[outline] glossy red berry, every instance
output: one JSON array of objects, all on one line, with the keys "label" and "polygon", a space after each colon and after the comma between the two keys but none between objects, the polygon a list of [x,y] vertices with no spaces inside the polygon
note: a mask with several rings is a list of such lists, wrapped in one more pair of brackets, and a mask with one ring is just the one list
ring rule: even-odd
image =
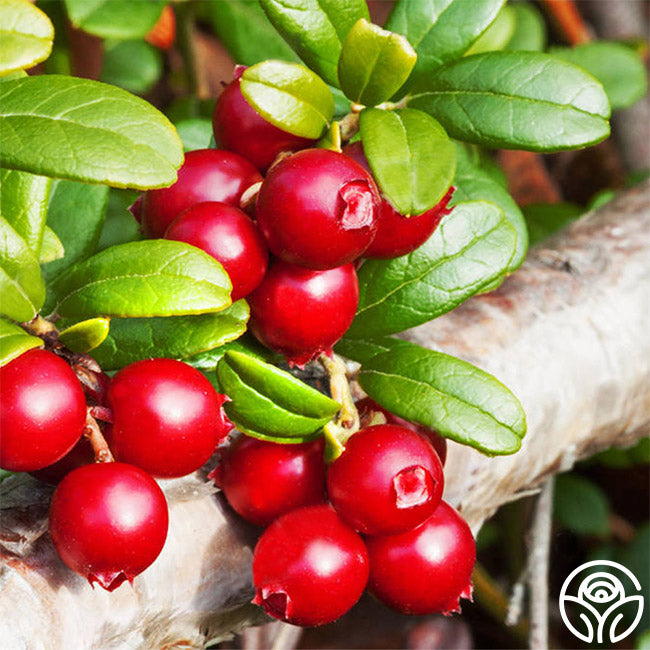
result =
[{"label": "glossy red berry", "polygon": [[90,441],[85,437],[81,437],[71,450],[58,461],[42,469],[30,472],[33,476],[41,481],[52,485],[56,485],[62,481],[69,473],[78,468],[95,462],[95,456]]},{"label": "glossy red berry", "polygon": [[358,600],[366,586],[368,575],[367,553],[361,538],[339,518],[328,505],[306,507],[291,511],[273,522],[262,535],[255,549],[253,561],[253,577],[256,593],[253,602],[263,607],[270,616],[299,626],[315,626],[332,622],[348,611]]},{"label": "glossy red berry", "polygon": [[350,437],[341,456],[330,465],[327,478],[328,494],[335,509],[346,522],[360,532],[373,535],[402,532],[420,524],[433,513],[440,502],[444,484],[442,465],[430,443],[412,430],[392,425],[378,425],[363,429]]},{"label": "glossy red berry", "polygon": [[[444,216],[452,211],[448,205],[453,194],[454,188],[450,188],[438,204],[429,210],[419,215],[405,216],[396,211],[386,199],[382,199],[377,222],[377,232],[372,242],[365,252],[363,257],[372,258],[392,258],[404,255],[420,247],[433,233]],[[361,142],[356,142],[344,147],[343,153],[369,170],[368,164],[365,158]]]},{"label": "glossy red berry", "polygon": [[119,371],[112,380],[108,394],[108,403],[113,412],[113,423],[106,435],[111,449],[117,460],[135,465],[158,477],[177,477],[191,473],[203,465],[210,457],[218,444],[227,434],[230,428],[226,421],[221,407],[225,398],[216,392],[208,380],[197,370],[182,362],[169,359],[150,359],[136,362]]},{"label": "glossy red berry", "polygon": [[242,435],[221,453],[221,459],[212,476],[223,491],[230,505],[240,516],[259,526],[266,526],[280,516],[299,507],[325,503],[325,471],[323,438],[302,444],[282,444],[256,439]]},{"label": "glossy red berry", "polygon": [[231,152],[213,149],[204,149],[186,153],[184,163],[178,171],[178,180],[170,187],[147,191],[140,206],[138,206],[139,219],[147,235],[151,237],[162,237],[170,223],[184,210],[199,202],[216,201],[238,207],[241,196],[250,186],[262,180],[261,176],[252,164],[240,156]]},{"label": "glossy red berry", "polygon": [[239,78],[245,69],[244,65],[235,68],[235,80],[226,86],[217,100],[213,117],[213,130],[216,141],[221,148],[237,153],[253,163],[263,173],[281,152],[291,152],[311,146],[316,141],[291,134],[273,125],[258,114],[242,95]]},{"label": "glossy red berry", "polygon": [[54,353],[39,349],[31,349],[0,368],[0,467],[10,471],[31,471],[43,468],[57,461],[70,451],[82,434],[86,420],[86,403],[82,387],[70,366]]},{"label": "glossy red berry", "polygon": [[241,210],[223,203],[213,202],[203,202],[195,205],[182,212],[166,230],[165,238],[185,242],[200,248],[218,260],[223,266],[230,278],[233,286],[232,295],[233,302],[247,295],[259,285],[265,275],[268,263],[268,252],[265,241],[255,223]]},{"label": "glossy red berry", "polygon": [[460,611],[459,598],[471,598],[471,576],[476,557],[475,544],[471,531],[457,511],[442,501],[431,517],[418,527],[402,534],[372,537],[366,540],[370,561],[370,573],[369,590],[384,603],[398,611],[410,614],[452,613]]},{"label": "glossy red berry", "polygon": [[379,412],[383,414],[386,419],[386,423],[395,425],[407,428],[417,432],[425,437],[430,441],[439,457],[442,464],[444,467],[447,453],[447,441],[436,432],[422,425],[408,421],[392,413],[380,405],[370,398],[366,397],[356,402],[356,407],[362,420],[372,412]]},{"label": "glossy red berry", "polygon": [[254,335],[266,346],[285,355],[289,362],[299,365],[305,364],[322,352],[328,352],[349,327],[354,317],[358,303],[359,293],[356,271],[352,264],[324,271],[314,271],[282,262],[276,262],[271,267],[261,284],[248,298],[251,311],[249,326]]},{"label": "glossy red berry", "polygon": [[368,248],[375,234],[379,205],[378,192],[370,174],[354,161],[339,153],[323,149],[308,149],[286,157],[270,170],[261,188],[256,205],[256,218],[272,252],[284,261],[314,269],[332,268],[354,261]]},{"label": "glossy red berry", "polygon": [[60,557],[69,568],[87,578],[91,585],[96,582],[109,591],[113,591],[126,580],[130,581],[154,562],[164,545],[168,528],[168,511],[165,497],[156,482],[143,470],[123,463],[97,463],[78,468],[66,476],[55,491],[50,507],[49,526],[53,543]]}]

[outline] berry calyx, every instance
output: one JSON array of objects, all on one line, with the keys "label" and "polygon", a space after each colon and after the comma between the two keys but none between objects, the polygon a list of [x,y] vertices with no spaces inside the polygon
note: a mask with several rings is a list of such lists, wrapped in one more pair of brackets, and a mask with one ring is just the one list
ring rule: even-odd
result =
[{"label": "berry calyx", "polygon": [[268,252],[265,241],[255,223],[241,210],[223,203],[213,202],[203,202],[195,205],[182,212],[165,231],[165,239],[183,241],[202,249],[220,262],[229,276],[233,286],[231,298],[233,302],[247,295],[259,285],[265,274],[268,263]]},{"label": "berry calyx", "polygon": [[56,462],[70,451],[82,434],[86,420],[86,404],[83,389],[74,372],[65,361],[53,353],[42,349],[31,349],[4,366],[0,370],[0,467],[10,471],[31,471],[40,469]]},{"label": "berry calyx", "polygon": [[260,116],[244,97],[240,88],[240,78],[246,67],[238,65],[235,69],[235,79],[224,88],[217,101],[213,116],[213,129],[215,140],[221,148],[237,153],[247,159],[262,172],[265,172],[278,155],[283,152],[293,152],[310,146],[316,141],[291,134],[278,128]]},{"label": "berry calyx", "polygon": [[387,424],[391,424],[407,428],[416,432],[422,435],[430,441],[439,457],[442,464],[444,467],[447,453],[447,441],[436,432],[422,425],[408,421],[392,413],[380,405],[370,398],[366,397],[356,402],[355,405],[362,421],[372,412],[378,412],[383,414]]},{"label": "berry calyx", "polygon": [[[454,191],[452,186],[437,205],[422,214],[406,217],[393,208],[386,198],[382,198],[377,221],[377,229],[375,237],[364,253],[364,257],[386,259],[402,256],[407,254],[420,247],[433,233],[444,216],[452,211],[448,206]],[[361,142],[356,142],[343,147],[343,154],[354,160],[370,172],[369,167],[364,154]]]},{"label": "berry calyx", "polygon": [[284,515],[271,524],[260,538],[254,552],[253,565],[253,577],[256,593],[253,602],[263,607],[270,616],[296,625],[315,626],[332,622],[348,611],[358,600],[366,586],[368,575],[367,553],[361,538],[339,518],[329,505],[302,507]]},{"label": "berry calyx", "polygon": [[258,340],[268,347],[284,355],[289,362],[300,366],[305,364],[323,352],[329,352],[349,327],[355,315],[359,297],[358,280],[354,266],[350,264],[329,270],[315,271],[279,261],[271,266],[260,286],[248,296],[251,313],[249,327]]},{"label": "berry calyx", "polygon": [[150,359],[133,363],[119,371],[114,377],[108,390],[108,403],[113,412],[113,422],[106,437],[117,460],[138,466],[154,476],[168,478],[186,475],[198,469],[209,459],[218,444],[227,434],[230,428],[221,408],[225,398],[216,392],[210,383],[199,371],[185,363],[170,359]]},{"label": "berry calyx", "polygon": [[164,495],[154,480],[144,470],[122,463],[97,463],[78,468],[66,476],[56,489],[50,506],[49,525],[51,537],[58,554],[69,568],[87,578],[91,585],[96,582],[106,590],[113,591],[125,581],[132,582],[133,578],[153,563],[164,546],[168,528],[168,509]]},{"label": "berry calyx", "polygon": [[436,509],[441,500],[444,483],[442,465],[430,443],[412,430],[393,425],[376,425],[361,430],[350,437],[342,454],[329,467],[327,479],[328,494],[335,509],[344,520],[355,529],[366,534],[372,535],[402,532],[420,524]]},{"label": "berry calyx", "polygon": [[211,149],[186,152],[184,163],[178,171],[178,180],[170,187],[147,191],[138,210],[139,217],[146,234],[151,237],[162,237],[170,224],[181,212],[199,202],[216,201],[238,207],[241,196],[250,186],[262,180],[261,176],[252,164],[233,152]]},{"label": "berry calyx", "polygon": [[378,191],[370,174],[354,161],[339,153],[323,149],[308,149],[286,157],[271,169],[261,187],[256,206],[256,218],[272,252],[283,261],[313,269],[328,269],[352,262],[364,253],[375,235],[379,206]]},{"label": "berry calyx", "polygon": [[299,444],[282,444],[260,440],[242,435],[221,453],[220,463],[211,476],[223,491],[230,505],[240,516],[259,526],[266,526],[278,517],[296,508],[325,502],[325,481],[324,444],[322,437],[315,441]]},{"label": "berry calyx", "polygon": [[381,601],[400,612],[411,614],[451,613],[460,611],[459,598],[471,598],[471,576],[476,556],[475,542],[468,525],[453,507],[443,501],[423,524],[411,530],[399,534],[370,537],[366,539],[370,562],[369,590]]}]

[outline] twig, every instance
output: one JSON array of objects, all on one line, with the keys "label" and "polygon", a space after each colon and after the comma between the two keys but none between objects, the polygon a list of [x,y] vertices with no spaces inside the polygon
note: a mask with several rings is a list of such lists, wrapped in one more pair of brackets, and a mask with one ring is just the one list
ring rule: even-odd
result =
[{"label": "twig", "polygon": [[107,443],[101,431],[97,422],[92,414],[92,407],[88,407],[87,414],[86,425],[83,434],[91,443],[95,456],[95,462],[113,462],[114,459]]},{"label": "twig", "polygon": [[571,45],[577,45],[591,41],[591,35],[576,6],[574,0],[542,0],[544,6],[559,28],[562,34]]}]

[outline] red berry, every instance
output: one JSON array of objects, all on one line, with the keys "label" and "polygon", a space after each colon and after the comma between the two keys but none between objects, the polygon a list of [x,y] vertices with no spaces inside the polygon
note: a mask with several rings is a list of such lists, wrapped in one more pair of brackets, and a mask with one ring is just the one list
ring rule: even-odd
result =
[{"label": "red berry", "polygon": [[185,242],[200,248],[218,260],[223,266],[230,278],[233,286],[232,297],[233,302],[245,296],[258,286],[266,273],[268,261],[268,252],[265,241],[255,223],[239,209],[223,203],[213,202],[204,202],[195,205],[182,212],[166,230],[165,238]]},{"label": "red berry", "polygon": [[362,419],[372,411],[379,412],[385,416],[387,424],[391,424],[407,428],[424,436],[430,441],[439,457],[442,464],[444,467],[447,453],[447,443],[445,438],[441,436],[436,432],[422,425],[408,421],[390,412],[370,398],[366,397],[356,402],[356,406]]},{"label": "red berry", "polygon": [[371,537],[366,540],[370,561],[370,573],[369,590],[384,603],[401,612],[412,614],[452,613],[460,611],[459,597],[471,598],[471,577],[476,555],[474,539],[468,525],[453,508],[443,500],[430,518],[417,528],[395,535]]},{"label": "red berry", "polygon": [[210,457],[218,444],[230,431],[221,408],[225,397],[216,392],[208,380],[197,370],[182,362],[170,359],[151,359],[132,363],[114,375],[108,394],[108,403],[113,412],[113,422],[107,436],[111,450],[118,460],[138,466],[157,477],[177,477],[191,473],[203,465]]},{"label": "red berry", "polygon": [[266,346],[285,355],[289,362],[298,365],[304,365],[322,352],[329,352],[349,327],[354,317],[358,303],[359,292],[356,271],[352,264],[324,271],[314,271],[282,262],[275,262],[259,287],[248,297],[251,313],[249,326],[254,335]]},{"label": "red berry", "polygon": [[42,469],[31,472],[30,473],[39,480],[52,485],[56,485],[62,481],[70,472],[82,466],[95,463],[95,455],[89,440],[82,436],[70,451],[58,461]]},{"label": "red berry", "polygon": [[223,490],[230,505],[236,512],[247,520],[259,526],[266,526],[281,515],[302,506],[313,505],[325,502],[325,471],[323,438],[302,444],[281,444],[255,439],[242,434],[222,454],[222,458],[214,473],[215,482]]},{"label": "red berry", "polygon": [[170,187],[147,191],[139,208],[140,220],[146,233],[151,237],[162,237],[169,224],[184,210],[199,202],[217,201],[238,207],[241,196],[245,190],[263,179],[258,171],[246,160],[240,156],[230,152],[212,149],[187,152],[184,163],[178,171],[178,180]]},{"label": "red berry", "polygon": [[285,158],[270,170],[261,188],[256,205],[256,217],[273,253],[285,261],[314,269],[332,268],[354,261],[368,248],[375,234],[379,205],[379,195],[372,177],[359,165],[342,154],[323,149],[307,149]]},{"label": "red berry", "polygon": [[253,602],[263,607],[267,614],[295,625],[314,626],[332,622],[344,614],[356,603],[366,586],[368,575],[367,553],[361,538],[343,522],[328,505],[306,507],[291,511],[273,522],[261,537],[255,549],[253,561],[253,577],[256,593]]},{"label": "red berry", "polygon": [[87,578],[91,585],[96,582],[109,591],[113,591],[126,580],[132,582],[133,578],[154,562],[164,545],[168,528],[168,511],[165,497],[156,482],[143,470],[123,463],[99,463],[78,468],[66,476],[55,491],[50,508],[49,526],[53,543],[60,557],[69,568]]},{"label": "red berry", "polygon": [[330,465],[327,478],[328,494],[333,505],[341,517],[355,529],[367,534],[384,534],[402,532],[420,524],[433,513],[440,502],[444,484],[443,470],[439,458],[428,441],[412,430],[392,425],[378,425],[363,429],[350,437],[341,456]]},{"label": "red berry", "polygon": [[164,6],[160,16],[149,32],[145,35],[145,40],[152,45],[160,49],[165,50],[170,49],[174,42],[176,34],[176,21],[174,12],[170,5]]},{"label": "red berry", "polygon": [[235,152],[253,163],[263,173],[281,152],[291,152],[308,147],[316,141],[288,133],[273,125],[258,114],[241,93],[239,78],[246,67],[238,65],[235,71],[235,80],[226,86],[217,100],[213,117],[213,129],[216,142],[224,149]]},{"label": "red berry", "polygon": [[[419,215],[405,216],[396,211],[386,199],[382,199],[377,224],[377,232],[372,242],[365,252],[363,257],[372,258],[392,258],[404,255],[420,247],[432,234],[444,216],[452,210],[447,207],[455,188],[450,188],[438,204],[429,210]],[[369,170],[368,164],[365,158],[361,142],[355,142],[345,147],[343,153]]]},{"label": "red berry", "polygon": [[31,471],[43,468],[57,461],[70,451],[82,434],[86,420],[86,404],[83,389],[71,367],[53,352],[32,348],[4,366],[0,370],[0,467],[10,471]]}]

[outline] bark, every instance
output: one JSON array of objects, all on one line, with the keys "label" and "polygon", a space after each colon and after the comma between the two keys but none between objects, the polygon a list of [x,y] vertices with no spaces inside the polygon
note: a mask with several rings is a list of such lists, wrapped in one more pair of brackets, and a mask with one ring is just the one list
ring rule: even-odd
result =
[{"label": "bark", "polygon": [[[446,498],[460,507],[475,531],[502,504],[534,490],[547,476],[570,468],[577,459],[612,445],[629,445],[650,430],[650,222],[650,183],[644,183],[532,251],[525,265],[495,292],[475,298],[448,315],[408,333],[409,339],[466,359],[497,376],[517,394],[526,409],[529,429],[520,452],[511,457],[490,458],[451,442],[446,467]],[[261,621],[259,610],[248,605],[251,595],[251,561],[255,532],[227,513],[201,473],[183,479],[162,482],[170,504],[170,536],[161,557],[134,582],[134,587],[123,585],[111,594],[90,586],[63,566],[51,546],[46,527],[47,504],[51,491],[28,477],[10,477],[0,488],[0,648],[16,650],[175,648],[201,648],[208,641],[224,638],[229,632]]]}]

